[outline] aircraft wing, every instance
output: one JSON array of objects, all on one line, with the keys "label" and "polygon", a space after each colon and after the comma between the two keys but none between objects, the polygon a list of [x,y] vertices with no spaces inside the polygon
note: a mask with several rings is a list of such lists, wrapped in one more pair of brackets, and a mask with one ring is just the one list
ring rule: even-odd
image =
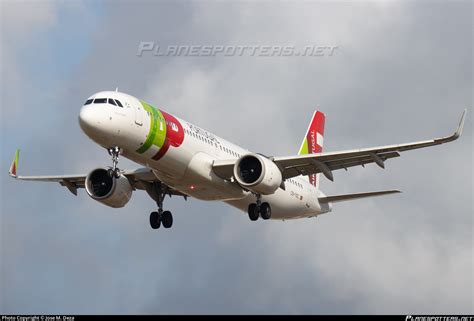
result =
[{"label": "aircraft wing", "polygon": [[[88,174],[68,175],[38,176],[25,176],[17,175],[18,164],[19,160],[19,150],[17,150],[13,161],[9,171],[10,176],[18,180],[48,182],[56,182],[67,188],[75,195],[77,195],[77,188],[85,188],[85,181]],[[157,179],[151,169],[145,168],[140,168],[135,170],[126,170],[121,173],[126,176],[134,189],[146,190],[149,194],[152,190],[152,184],[157,183],[162,184],[162,182]],[[186,197],[188,196],[167,186],[167,194]]]},{"label": "aircraft wing", "polygon": [[385,191],[369,192],[361,193],[349,194],[337,195],[327,196],[318,198],[321,203],[334,203],[338,202],[349,201],[357,199],[381,196],[398,193],[402,193],[398,190],[389,190]]},{"label": "aircraft wing", "polygon": [[[301,175],[307,175],[319,173],[323,173],[329,180],[333,181],[333,176],[332,171],[357,166],[363,166],[370,163],[375,163],[382,168],[384,168],[384,162],[388,159],[400,156],[399,152],[437,145],[453,141],[461,136],[466,113],[465,109],[455,132],[449,136],[422,141],[395,145],[390,145],[370,148],[332,152],[326,152],[313,154],[277,157],[269,157],[280,168],[283,178],[286,179]],[[235,160],[214,161],[213,168],[214,172],[221,177],[225,178],[229,178],[233,176],[233,168]]]}]

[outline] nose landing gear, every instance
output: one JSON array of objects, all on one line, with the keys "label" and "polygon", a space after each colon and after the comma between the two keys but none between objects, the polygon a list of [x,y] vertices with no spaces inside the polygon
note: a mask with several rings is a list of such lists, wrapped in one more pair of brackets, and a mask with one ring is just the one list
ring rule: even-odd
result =
[{"label": "nose landing gear", "polygon": [[114,177],[119,178],[120,174],[120,170],[117,166],[120,152],[120,148],[117,146],[113,146],[115,147],[109,148],[107,149],[110,156],[112,156],[112,167],[108,169],[108,173],[110,177],[116,176]]}]

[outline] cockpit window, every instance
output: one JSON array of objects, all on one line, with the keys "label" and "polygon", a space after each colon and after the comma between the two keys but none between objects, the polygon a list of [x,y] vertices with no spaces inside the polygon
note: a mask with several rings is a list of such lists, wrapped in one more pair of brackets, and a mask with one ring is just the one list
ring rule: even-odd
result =
[{"label": "cockpit window", "polygon": [[107,98],[96,98],[94,101],[95,104],[100,103],[107,103]]},{"label": "cockpit window", "polygon": [[120,101],[116,99],[115,102],[116,102],[118,106],[123,107],[123,106]]},{"label": "cockpit window", "polygon": [[84,104],[84,105],[88,105],[92,103],[93,99],[88,99]]},{"label": "cockpit window", "polygon": [[108,101],[108,103],[116,106],[116,104],[114,100],[109,98]]}]

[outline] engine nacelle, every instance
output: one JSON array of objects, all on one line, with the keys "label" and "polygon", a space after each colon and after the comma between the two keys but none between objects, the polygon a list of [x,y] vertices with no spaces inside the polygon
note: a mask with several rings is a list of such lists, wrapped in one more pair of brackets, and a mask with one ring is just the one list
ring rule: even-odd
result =
[{"label": "engine nacelle", "polygon": [[131,198],[132,192],[132,187],[126,176],[120,175],[117,179],[115,176],[111,177],[106,169],[102,168],[98,168],[90,172],[87,176],[85,182],[85,189],[90,197],[108,206],[115,208],[120,208],[125,206]]},{"label": "engine nacelle", "polygon": [[282,182],[282,175],[280,170],[274,162],[263,156],[256,154],[248,154],[242,156],[237,162],[234,167],[234,177],[241,186],[253,192],[265,195],[272,194],[279,188]]}]

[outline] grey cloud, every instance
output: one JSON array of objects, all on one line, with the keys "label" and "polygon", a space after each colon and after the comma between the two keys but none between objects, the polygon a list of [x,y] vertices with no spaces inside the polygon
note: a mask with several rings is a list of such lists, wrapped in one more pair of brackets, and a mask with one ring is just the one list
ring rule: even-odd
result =
[{"label": "grey cloud", "polygon": [[[454,144],[406,153],[388,163],[385,172],[374,166],[335,173],[335,184],[324,180],[321,187],[329,194],[391,188],[403,189],[402,195],[335,205],[334,212],[316,219],[250,224],[245,215],[223,204],[168,199],[166,204],[175,214],[175,226],[171,231],[150,231],[146,217],[155,205],[146,195],[136,193],[128,207],[115,211],[93,202],[83,192],[77,199],[58,186],[15,183],[2,175],[1,313],[403,313],[473,313],[472,188],[472,3],[462,1],[453,3],[365,3],[349,4],[324,2],[271,5],[234,2],[230,7],[219,3],[194,2],[189,5],[144,2],[134,5],[124,2],[105,7],[101,25],[93,35],[90,55],[58,90],[60,96],[51,109],[59,115],[35,125],[25,112],[12,118],[13,123],[23,120],[31,132],[19,141],[26,148],[21,167],[35,173],[83,172],[108,162],[108,156],[81,134],[76,121],[79,104],[91,93],[116,86],[246,147],[268,154],[295,154],[315,106],[319,106],[327,115],[325,149],[330,151],[432,138],[453,131],[462,108],[469,107],[464,136]],[[136,57],[138,42],[151,40],[164,44],[298,44],[326,43],[340,46],[335,56],[325,58],[265,57],[172,58]],[[19,130],[2,119],[2,137],[16,137]],[[134,167],[134,163],[122,161],[122,167]],[[11,155],[1,156],[5,166]]]}]

